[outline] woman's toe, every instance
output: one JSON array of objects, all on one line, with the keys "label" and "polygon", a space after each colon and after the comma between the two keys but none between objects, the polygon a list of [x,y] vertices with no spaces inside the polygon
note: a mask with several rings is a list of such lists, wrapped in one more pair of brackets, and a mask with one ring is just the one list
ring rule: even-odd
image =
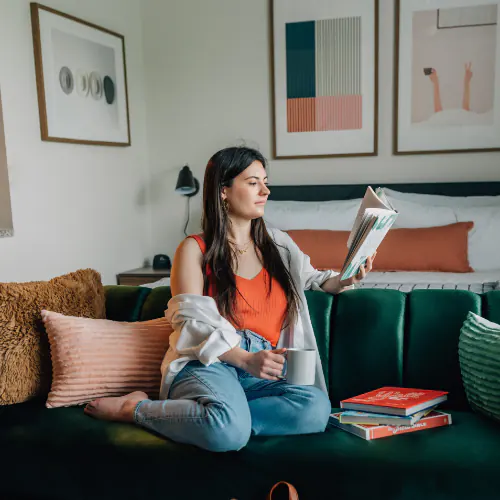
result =
[{"label": "woman's toe", "polygon": [[85,406],[84,411],[86,413],[92,413],[95,409],[92,403],[89,403]]}]

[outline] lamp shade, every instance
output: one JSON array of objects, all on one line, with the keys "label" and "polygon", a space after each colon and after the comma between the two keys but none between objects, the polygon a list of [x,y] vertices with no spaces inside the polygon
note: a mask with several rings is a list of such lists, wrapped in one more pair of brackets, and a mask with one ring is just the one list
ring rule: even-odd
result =
[{"label": "lamp shade", "polygon": [[180,170],[175,190],[179,194],[187,196],[194,196],[199,190],[199,183],[192,173],[188,165],[186,165]]}]

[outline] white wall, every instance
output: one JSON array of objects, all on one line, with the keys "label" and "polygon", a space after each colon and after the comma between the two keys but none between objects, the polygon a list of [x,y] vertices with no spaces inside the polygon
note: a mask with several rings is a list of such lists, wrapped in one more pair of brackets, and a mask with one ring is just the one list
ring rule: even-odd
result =
[{"label": "white wall", "polygon": [[[153,214],[153,251],[172,254],[183,236],[185,200],[173,192],[179,168],[187,161],[201,182],[205,165],[210,156],[220,148],[245,141],[250,146],[258,147],[267,157],[271,156],[271,97],[270,88],[268,0],[143,0],[144,46],[147,81],[146,91]],[[500,180],[500,155],[495,153],[392,157],[392,133],[394,0],[380,0],[380,71],[379,156],[367,158],[280,160],[270,161],[271,184],[321,184],[369,182],[377,183],[402,182],[474,181]],[[192,200],[194,219],[189,231],[197,231],[200,214],[201,193]]]},{"label": "white wall", "polygon": [[145,118],[143,53],[140,3],[136,0],[45,0],[44,4],[125,35],[132,144],[129,148],[75,145],[41,142],[40,136],[29,4],[29,0],[0,0],[0,85],[2,93],[15,237],[0,239],[0,281],[20,281],[43,280],[81,268],[91,267],[101,272],[104,284],[116,283],[115,273],[143,265],[144,258],[151,256],[150,237],[150,215],[145,192],[149,178]]},{"label": "white wall", "polygon": [[[0,281],[20,281],[45,279],[83,267],[92,267],[101,272],[105,283],[115,283],[115,273],[142,265],[142,260],[162,251],[171,255],[182,238],[187,200],[173,193],[178,171],[187,161],[201,182],[207,160],[217,149],[242,142],[261,149],[266,156],[271,156],[271,105],[268,0],[85,0],[45,0],[45,4],[124,34],[126,42],[132,145],[128,148],[98,147],[42,142],[40,137],[29,7],[29,0],[0,0],[0,86],[2,91],[15,237],[0,239]],[[414,182],[500,180],[499,155],[494,153],[398,157],[392,156],[393,0],[381,0],[379,156],[374,158],[271,160],[271,183],[292,184]],[[201,192],[193,199],[190,233],[199,229]],[[149,213],[148,192],[151,197],[153,214]]]}]

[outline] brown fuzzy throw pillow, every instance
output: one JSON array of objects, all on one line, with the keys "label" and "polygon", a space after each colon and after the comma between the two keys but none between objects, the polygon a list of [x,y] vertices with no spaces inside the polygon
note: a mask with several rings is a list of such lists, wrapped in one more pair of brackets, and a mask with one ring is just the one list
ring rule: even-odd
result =
[{"label": "brown fuzzy throw pillow", "polygon": [[100,274],[92,269],[84,269],[46,281],[19,283],[0,283],[0,405],[4,405],[23,402],[36,397],[47,397],[51,384],[51,367],[49,345],[41,317],[41,309],[47,309],[67,315],[101,319],[105,318],[105,297]]}]

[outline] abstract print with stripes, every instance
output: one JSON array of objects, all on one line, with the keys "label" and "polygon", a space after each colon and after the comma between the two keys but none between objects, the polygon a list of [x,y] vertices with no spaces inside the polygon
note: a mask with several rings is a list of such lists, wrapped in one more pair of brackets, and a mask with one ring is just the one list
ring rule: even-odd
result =
[{"label": "abstract print with stripes", "polygon": [[361,17],[350,17],[327,20],[287,23],[286,29],[287,101],[287,132],[307,132],[353,130],[362,129],[361,60]]}]

